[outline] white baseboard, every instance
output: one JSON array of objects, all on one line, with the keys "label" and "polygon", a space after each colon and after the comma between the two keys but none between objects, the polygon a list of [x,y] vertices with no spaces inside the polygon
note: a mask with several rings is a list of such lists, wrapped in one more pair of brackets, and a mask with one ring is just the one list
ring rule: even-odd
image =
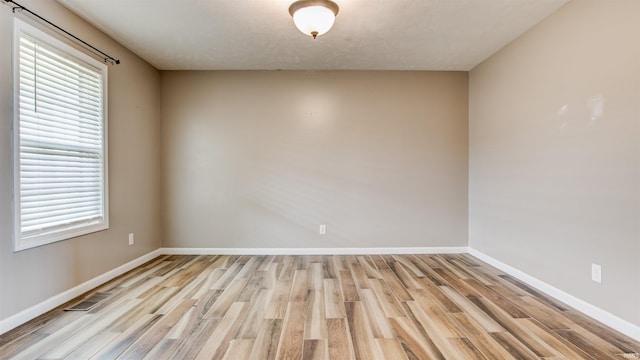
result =
[{"label": "white baseboard", "polygon": [[161,248],[162,254],[173,255],[339,255],[388,254],[439,254],[468,253],[468,247],[401,247],[389,248],[385,247],[383,248]]},{"label": "white baseboard", "polygon": [[59,306],[70,300],[107,282],[153,259],[162,254],[161,249],[157,249],[105,273],[63,292],[56,295],[42,302],[0,321],[0,335]]},{"label": "white baseboard", "polygon": [[493,266],[527,284],[564,303],[572,307],[586,315],[640,342],[640,327],[614,315],[585,301],[563,291],[498,260],[470,247],[467,253]]}]

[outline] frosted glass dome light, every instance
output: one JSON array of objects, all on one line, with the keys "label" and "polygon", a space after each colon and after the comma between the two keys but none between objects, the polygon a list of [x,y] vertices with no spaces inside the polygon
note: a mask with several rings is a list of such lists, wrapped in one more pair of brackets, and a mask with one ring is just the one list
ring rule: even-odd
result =
[{"label": "frosted glass dome light", "polygon": [[317,36],[322,35],[329,31],[333,25],[339,9],[338,5],[334,2],[329,0],[300,0],[291,4],[289,8],[289,12],[293,18],[296,27],[304,34],[311,36],[315,39]]}]

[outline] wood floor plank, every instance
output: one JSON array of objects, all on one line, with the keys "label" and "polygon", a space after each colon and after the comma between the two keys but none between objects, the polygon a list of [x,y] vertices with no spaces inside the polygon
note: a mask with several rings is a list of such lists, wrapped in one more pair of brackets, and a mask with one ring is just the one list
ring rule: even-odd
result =
[{"label": "wood floor plank", "polygon": [[359,262],[350,265],[350,270],[356,289],[368,289],[369,287],[368,277],[365,271],[362,267]]},{"label": "wood floor plank", "polygon": [[227,268],[220,268],[225,271],[213,285],[210,289],[224,290],[228,288],[232,281],[236,280],[238,274],[242,269],[242,265],[238,264],[239,263],[235,263]]},{"label": "wood floor plank", "polygon": [[324,300],[324,296],[322,291],[316,291],[310,290],[308,296],[307,311],[305,320],[304,337],[306,339],[327,339],[327,331],[325,307]]},{"label": "wood floor plank", "polygon": [[369,322],[374,338],[393,338],[395,334],[374,292],[369,289],[360,289],[359,292],[361,300],[368,318]]},{"label": "wood floor plank", "polygon": [[350,270],[344,270],[339,270],[339,275],[340,283],[342,291],[342,296],[345,302],[360,301],[356,286]]},{"label": "wood floor plank", "polygon": [[446,285],[450,288],[455,288],[457,292],[463,296],[468,298],[473,297],[475,298],[483,296],[475,290],[464,281],[466,279],[460,279],[456,277],[445,268],[438,268],[433,271],[439,274],[442,279],[446,282]]},{"label": "wood floor plank", "polygon": [[494,292],[489,288],[480,283],[474,279],[466,279],[468,280],[463,280],[465,284],[472,288],[484,298],[490,301],[494,304],[498,306],[501,310],[506,312],[513,318],[528,318],[531,316],[519,308],[513,303],[508,300],[503,298]]},{"label": "wood floor plank", "polygon": [[465,258],[457,257],[450,260],[449,263],[454,267],[465,274],[468,280],[472,279],[476,281],[485,286],[492,285],[494,282],[487,276],[486,276],[481,272],[477,271],[479,265],[468,265],[471,263]]},{"label": "wood floor plank", "polygon": [[56,315],[47,321],[40,324],[40,320],[36,318],[36,321],[39,324],[27,333],[35,333],[47,336],[47,335],[51,335],[61,330],[65,326],[83,316],[84,314],[89,312],[69,311],[61,311],[52,311],[51,313]]},{"label": "wood floor plank", "polygon": [[[258,266],[256,270],[259,271],[268,271],[268,269],[272,268],[272,264],[274,264],[275,256],[272,255],[262,256],[262,260]],[[274,269],[277,269],[277,263],[276,266],[273,266]]]},{"label": "wood floor plank", "polygon": [[[101,332],[104,333],[105,325],[111,323],[131,310],[142,301],[127,301],[118,308],[111,312],[106,313],[102,316],[96,315],[88,326],[64,341],[56,343],[54,348],[39,357],[48,358],[63,358],[72,352],[78,347],[92,338],[100,334]],[[107,335],[105,338],[114,338]]]},{"label": "wood floor plank", "polygon": [[92,336],[91,341],[86,341],[76,348],[70,353],[63,357],[66,360],[84,360],[92,358],[105,344],[109,343],[115,339],[118,335],[118,333],[111,332],[105,331]]},{"label": "wood floor plank", "polygon": [[457,355],[455,350],[445,335],[445,334],[438,332],[438,328],[434,321],[427,315],[417,302],[414,301],[406,303],[418,325],[420,325],[422,334],[426,339],[430,340],[427,344],[433,343],[437,349],[431,349],[433,353],[437,355],[441,354],[445,358],[455,358]]},{"label": "wood floor plank", "polygon": [[[402,284],[403,288],[408,289],[417,289],[421,288],[421,283],[414,278],[414,277],[407,269],[397,262],[390,263],[390,269],[396,276]],[[419,278],[418,276],[414,276],[417,278]]]},{"label": "wood floor plank", "polygon": [[324,279],[323,284],[324,291],[323,291],[325,307],[325,314],[326,318],[345,318],[346,314],[344,306],[344,302],[338,280],[334,278]]},{"label": "wood floor plank", "polygon": [[134,360],[143,358],[148,352],[152,350],[155,346],[176,324],[182,317],[193,305],[196,301],[189,299],[185,299],[169,313],[162,317],[130,346],[120,357],[120,359],[125,360],[129,359]]},{"label": "wood floor plank", "polygon": [[536,319],[515,319],[519,324],[528,331],[534,334],[562,355],[561,356],[568,359],[593,359],[589,355],[573,346],[562,338],[555,336],[554,332],[540,324]]},{"label": "wood floor plank", "polygon": [[[436,261],[434,256],[432,256],[424,254],[416,254],[418,255],[409,256],[408,258],[412,259],[413,263],[413,259],[417,259],[431,269],[440,267],[440,264]],[[419,267],[423,273],[424,273],[424,269],[420,267]],[[418,264],[414,262],[414,265],[418,266]]]},{"label": "wood floor plank", "polygon": [[456,353],[456,357],[467,359],[480,360],[486,360],[487,358],[469,339],[465,338],[453,338],[448,340]]},{"label": "wood floor plank", "polygon": [[165,286],[170,287],[182,287],[188,282],[192,281],[192,279],[198,275],[203,274],[210,265],[210,258],[206,256],[196,256],[192,261],[183,265],[178,273],[165,283]]},{"label": "wood floor plank", "polygon": [[573,322],[570,329],[588,342],[593,346],[605,353],[614,354],[629,352],[638,352],[630,348],[626,350],[615,345],[618,343],[613,343],[606,340],[600,335],[592,332]]},{"label": "wood floor plank", "polygon": [[443,286],[441,289],[446,295],[477,322],[488,332],[500,332],[505,330],[497,322],[471,302],[470,300],[448,287]]},{"label": "wood floor plank", "polygon": [[101,360],[114,359],[118,357],[161,318],[161,315],[146,314],[141,316],[127,328],[116,337],[92,357],[91,359],[97,359]]},{"label": "wood floor plank", "polygon": [[370,287],[373,291],[381,306],[387,318],[388,317],[402,317],[406,315],[399,301],[394,296],[392,292],[383,280],[379,279],[369,279]]},{"label": "wood floor plank", "polygon": [[490,359],[507,360],[512,360],[516,358],[502,346],[497,341],[467,314],[463,313],[457,313],[453,314],[449,314],[449,317],[460,332],[474,344],[484,355]]},{"label": "wood floor plank", "polygon": [[328,339],[329,360],[354,360],[355,356],[346,318],[337,318],[333,319],[327,319]]},{"label": "wood floor plank", "polygon": [[255,341],[254,339],[236,339],[231,341],[227,350],[222,360],[249,360]]},{"label": "wood floor plank", "polygon": [[349,267],[346,258],[346,256],[342,255],[335,255],[333,256],[332,257],[334,266],[337,273],[338,273],[343,270],[347,270]]},{"label": "wood floor plank", "polygon": [[329,356],[327,339],[305,339],[304,341],[302,358],[306,360],[329,360]]},{"label": "wood floor plank", "polygon": [[410,276],[423,278],[426,275],[417,267],[416,267],[409,257],[401,255],[392,255],[392,258],[409,272],[410,272]]},{"label": "wood floor plank", "polygon": [[450,320],[445,312],[439,304],[437,300],[431,297],[429,293],[422,289],[412,289],[408,290],[422,310],[427,316],[431,324],[431,327],[440,335],[446,338],[465,337],[465,335],[460,331],[457,328]]},{"label": "wood floor plank", "polygon": [[374,337],[365,312],[360,301],[356,302],[347,302],[345,305],[350,335],[353,346],[356,359],[378,359],[382,357],[375,342]]},{"label": "wood floor plank", "polygon": [[195,358],[197,360],[201,360],[221,357],[226,351],[232,338],[241,325],[243,317],[242,313],[247,303],[234,302],[229,308],[222,319],[211,334],[200,351]]},{"label": "wood floor plank", "polygon": [[254,271],[251,276],[247,277],[248,281],[236,299],[237,302],[254,302],[253,297],[257,295],[264,287],[266,272],[262,271]]},{"label": "wood floor plank", "polygon": [[538,356],[527,347],[516,339],[513,335],[505,331],[499,332],[493,332],[489,334],[504,348],[514,357],[517,359],[533,360],[540,359]]},{"label": "wood floor plank", "polygon": [[[12,355],[12,359],[20,360],[21,359],[33,359],[38,357],[51,349],[58,344],[62,343],[76,335],[83,329],[90,325],[97,316],[91,316],[77,319],[70,323],[59,331],[49,336],[42,338],[42,340],[21,349],[14,349],[17,355]],[[7,344],[2,348],[7,347]]]},{"label": "wood floor plank", "polygon": [[213,290],[214,285],[220,278],[224,274],[225,270],[220,268],[216,268],[209,272],[195,293],[191,294],[191,299],[200,299],[207,293]]},{"label": "wood floor plank", "polygon": [[[613,330],[466,254],[439,255],[331,255],[293,256],[163,255],[98,287],[38,318],[0,336],[0,358],[4,360],[29,359],[144,359],[153,360],[180,359],[301,360],[312,359],[369,360],[384,359],[415,360],[432,359],[477,360],[550,359],[593,360],[622,359],[640,352],[640,343]],[[63,312],[62,308],[78,303],[98,292],[105,296],[90,311]]]},{"label": "wood floor plank", "polygon": [[[184,299],[193,299],[193,295],[198,291],[197,289],[203,287],[203,283],[206,279],[206,277],[194,277],[193,281],[190,282],[181,289],[158,309],[154,312],[157,314],[163,315],[170,312],[181,303]],[[195,299],[192,303],[196,303]]]},{"label": "wood floor plank", "polygon": [[367,256],[358,256],[358,261],[365,273],[368,279],[380,279],[381,275],[375,265],[373,261]]},{"label": "wood floor plank", "polygon": [[295,270],[291,292],[289,296],[289,301],[294,302],[304,302],[307,300],[308,288],[308,270]]},{"label": "wood floor plank", "polygon": [[315,262],[310,264],[309,273],[308,286],[308,290],[312,290],[319,291],[323,289],[323,281],[324,279],[323,274],[324,272],[322,268],[323,264],[321,263]]},{"label": "wood floor plank", "polygon": [[[440,264],[434,262],[434,260],[422,256],[417,258],[411,262],[426,276],[424,277],[437,286],[447,286],[448,284],[445,279],[442,278],[436,270],[441,269]],[[431,266],[426,264],[428,263],[426,262],[433,263]]]},{"label": "wood floor plank", "polygon": [[238,339],[256,339],[261,326],[265,319],[265,315],[267,311],[273,291],[271,290],[261,289],[251,302],[247,303],[245,319],[242,324],[235,338]]},{"label": "wood floor plank", "polygon": [[419,329],[413,322],[406,318],[392,318],[390,321],[394,329],[398,335],[398,339],[401,343],[405,352],[410,359],[430,359],[445,360],[445,358],[438,350],[429,339],[425,337]]},{"label": "wood floor plank", "polygon": [[89,312],[94,313],[105,308],[105,307],[114,306],[112,301],[117,302],[125,300],[130,300],[140,298],[145,298],[141,295],[148,293],[150,289],[154,289],[156,291],[165,286],[161,285],[169,277],[153,277],[141,280],[136,286],[129,288],[125,288],[122,292],[122,296],[120,296],[109,299],[103,303],[98,305]]},{"label": "wood floor plank", "polygon": [[196,307],[190,307],[179,320],[156,345],[144,358],[156,360],[171,358],[170,357],[187,338],[194,334],[194,329],[197,329],[202,312]]},{"label": "wood floor plank", "polygon": [[[273,290],[275,289],[277,282],[278,264],[269,260],[268,265],[264,271],[265,271],[264,281],[262,287],[266,289]],[[257,271],[263,271],[262,269]],[[267,260],[264,261],[267,262]]]},{"label": "wood floor plank", "polygon": [[337,278],[337,274],[335,265],[334,261],[335,257],[333,256],[323,256],[323,279],[335,279]]},{"label": "wood floor plank", "polygon": [[401,302],[411,301],[414,300],[407,291],[407,289],[397,277],[393,271],[389,269],[381,270],[380,271],[382,278],[386,284],[391,290],[392,294]]},{"label": "wood floor plank", "polygon": [[457,313],[462,312],[461,308],[452,301],[442,290],[442,288],[437,286],[432,282],[428,279],[425,278],[417,280],[421,282],[422,289],[426,292],[440,304],[447,312],[452,313]]},{"label": "wood floor plank", "polygon": [[509,275],[503,275],[498,277],[502,279],[506,282],[510,283],[516,287],[535,297],[539,300],[543,302],[548,306],[556,309],[563,312],[567,310],[566,306],[559,301],[555,300],[539,291],[534,289],[528,285],[521,282]]},{"label": "wood floor plank", "polygon": [[379,350],[383,358],[386,359],[409,360],[405,352],[402,347],[402,345],[397,338],[388,339],[382,338],[376,340]]},{"label": "wood floor plank", "polygon": [[560,336],[594,358],[600,360],[611,360],[619,358],[614,354],[608,353],[604,350],[600,349],[597,345],[592,343],[588,340],[579,334],[572,330],[557,330],[556,333]]},{"label": "wood floor plank", "polygon": [[265,318],[270,319],[284,319],[291,290],[292,281],[287,279],[283,280],[277,280],[276,286],[273,294],[265,315]]},{"label": "wood floor plank", "polygon": [[142,301],[140,303],[111,324],[108,328],[119,332],[124,331],[130,327],[141,316],[149,314],[154,314],[169,300],[179,292],[179,288],[173,287],[163,288],[165,287],[158,287],[156,291],[150,293],[144,298],[141,294]]},{"label": "wood floor plank", "polygon": [[175,360],[188,359],[194,359],[198,354],[217,326],[221,319],[217,318],[206,318],[197,322],[192,330],[184,340],[180,344],[171,355],[169,359]]},{"label": "wood floor plank", "polygon": [[194,307],[197,311],[197,315],[204,317],[209,311],[213,305],[217,302],[220,297],[224,292],[224,290],[208,290],[201,298],[200,297]]},{"label": "wood floor plank", "polygon": [[439,264],[442,271],[446,271],[454,277],[461,280],[467,280],[471,278],[468,273],[457,267],[451,262],[453,258],[451,255],[434,255],[432,258],[435,262]]},{"label": "wood floor plank", "polygon": [[306,308],[306,303],[302,302],[289,302],[284,322],[281,336],[279,340],[278,349],[276,355],[276,359],[280,360],[297,359],[302,358],[304,335],[304,328]]},{"label": "wood floor plank", "polygon": [[134,276],[132,276],[118,284],[118,287],[126,288],[138,283],[144,282],[150,278],[157,277],[164,277],[163,275],[175,269],[174,267],[170,268],[167,267],[173,263],[168,262],[163,265],[159,267],[168,269],[161,275],[154,275],[160,270],[156,267],[147,269],[146,271],[141,271]]},{"label": "wood floor plank", "polygon": [[169,359],[176,350],[180,343],[177,339],[165,338],[162,340],[141,359],[146,360],[162,360]]},{"label": "wood floor plank", "polygon": [[597,334],[599,338],[607,342],[616,348],[621,350],[627,354],[640,354],[640,344],[634,341],[616,331],[613,331],[603,324],[596,321],[577,311],[572,309],[563,313],[563,314],[567,320],[571,321],[572,327],[575,329],[579,327],[593,334]]},{"label": "wood floor plank", "polygon": [[378,270],[389,269],[388,265],[384,259],[379,255],[372,255],[368,257],[373,261],[373,262],[375,266]]},{"label": "wood floor plank", "polygon": [[258,332],[250,358],[250,360],[273,360],[276,356],[282,330],[283,320],[281,319],[267,319],[262,322]]},{"label": "wood floor plank", "polygon": [[210,309],[206,312],[205,317],[220,318],[224,317],[226,313],[236,301],[247,284],[249,280],[245,279],[234,279],[229,285],[217,299],[213,304]]},{"label": "wood floor plank", "polygon": [[[543,323],[548,327],[555,330],[565,329],[569,329],[570,320],[566,319],[563,312],[556,309],[547,307],[546,305],[529,295],[522,296],[513,301],[518,307],[520,309],[526,313],[531,317]],[[494,291],[497,288],[493,287]]]},{"label": "wood floor plank", "polygon": [[[295,267],[294,269],[295,263],[295,258],[292,256],[282,256],[279,260],[278,258],[279,267],[278,280],[292,280],[293,278]],[[273,261],[276,262],[276,260]]]},{"label": "wood floor plank", "polygon": [[556,357],[561,355],[551,347],[532,333],[521,327],[516,321],[494,304],[484,299],[477,299],[470,299],[477,307],[499,324],[521,343],[527,347],[539,357]]},{"label": "wood floor plank", "polygon": [[259,256],[253,256],[248,258],[236,276],[236,279],[250,279],[255,275],[257,267],[258,267],[263,257]]},{"label": "wood floor plank", "polygon": [[31,348],[36,344],[41,342],[50,336],[45,334],[39,334],[34,332],[22,335],[15,340],[7,342],[0,347],[0,359],[4,359],[15,358],[17,354]]}]

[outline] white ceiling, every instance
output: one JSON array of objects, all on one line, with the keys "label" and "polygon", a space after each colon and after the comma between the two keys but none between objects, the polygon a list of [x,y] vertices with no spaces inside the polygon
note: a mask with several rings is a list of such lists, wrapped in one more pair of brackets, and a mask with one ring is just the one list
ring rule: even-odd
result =
[{"label": "white ceiling", "polygon": [[57,0],[63,5],[99,28],[160,70],[220,70],[224,69],[243,70],[273,69],[296,70],[470,70],[565,4],[569,0],[335,0],[341,8],[332,30],[315,40],[296,30],[287,9],[293,0]]}]

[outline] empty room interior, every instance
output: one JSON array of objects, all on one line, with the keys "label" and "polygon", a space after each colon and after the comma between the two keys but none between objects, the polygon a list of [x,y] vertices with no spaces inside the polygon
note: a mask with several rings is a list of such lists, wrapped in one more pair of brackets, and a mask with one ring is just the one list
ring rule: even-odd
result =
[{"label": "empty room interior", "polygon": [[640,0],[245,0],[124,0],[0,0],[0,337],[0,359],[640,359]]}]

